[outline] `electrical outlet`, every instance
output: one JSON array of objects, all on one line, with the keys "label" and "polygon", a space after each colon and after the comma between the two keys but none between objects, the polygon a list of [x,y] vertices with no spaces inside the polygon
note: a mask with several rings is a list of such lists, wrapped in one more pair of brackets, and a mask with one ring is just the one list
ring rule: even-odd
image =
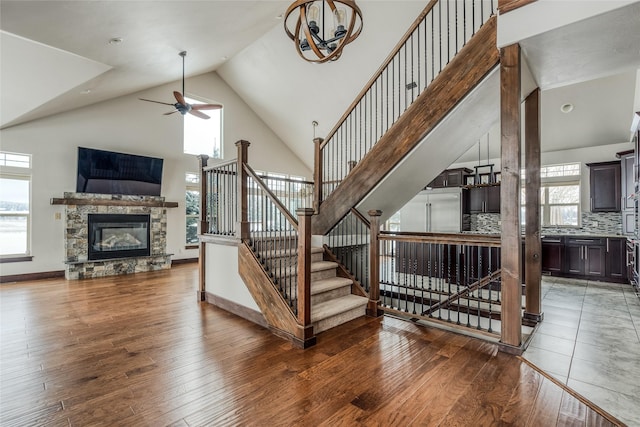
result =
[{"label": "electrical outlet", "polygon": [[54,217],[55,220],[61,220],[61,213],[59,212],[55,212]]}]

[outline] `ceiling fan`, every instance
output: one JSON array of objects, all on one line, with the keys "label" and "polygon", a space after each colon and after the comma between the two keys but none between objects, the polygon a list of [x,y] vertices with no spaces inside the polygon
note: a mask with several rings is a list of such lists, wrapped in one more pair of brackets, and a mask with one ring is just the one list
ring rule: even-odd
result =
[{"label": "ceiling fan", "polygon": [[199,110],[213,110],[222,108],[222,105],[216,104],[191,104],[187,103],[184,97],[185,89],[185,59],[187,52],[183,51],[178,54],[182,57],[183,64],[182,83],[182,93],[174,90],[173,94],[177,102],[175,103],[170,103],[146,99],[140,98],[139,99],[144,101],[157,103],[172,106],[176,109],[174,110],[163,114],[168,115],[179,112],[183,115],[189,113],[197,117],[204,119],[209,119],[210,117]]}]

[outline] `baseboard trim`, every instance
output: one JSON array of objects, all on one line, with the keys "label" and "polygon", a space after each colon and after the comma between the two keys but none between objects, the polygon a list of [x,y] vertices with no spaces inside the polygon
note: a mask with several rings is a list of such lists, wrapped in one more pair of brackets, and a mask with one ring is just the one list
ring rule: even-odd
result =
[{"label": "baseboard trim", "polygon": [[63,269],[58,271],[54,271],[31,273],[21,274],[0,276],[0,283],[5,283],[18,282],[39,280],[57,278],[65,278],[65,273]]},{"label": "baseboard trim", "polygon": [[247,320],[251,322],[267,328],[270,328],[263,315],[259,312],[241,305],[222,297],[206,292],[206,302],[231,313]]},{"label": "baseboard trim", "polygon": [[199,259],[197,257],[195,258],[176,259],[172,259],[171,261],[171,265],[178,265],[190,263],[197,263]]}]

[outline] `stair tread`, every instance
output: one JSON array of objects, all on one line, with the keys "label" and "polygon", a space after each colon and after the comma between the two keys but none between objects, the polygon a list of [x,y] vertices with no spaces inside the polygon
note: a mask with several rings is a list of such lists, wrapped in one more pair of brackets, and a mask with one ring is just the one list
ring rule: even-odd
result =
[{"label": "stair tread", "polygon": [[338,298],[316,304],[312,308],[311,322],[316,322],[361,306],[364,308],[368,301],[366,297],[359,296],[351,294]]},{"label": "stair tread", "polygon": [[326,279],[316,280],[311,283],[311,295],[315,295],[321,293],[336,289],[346,286],[350,286],[353,282],[349,279],[341,277],[332,277]]},{"label": "stair tread", "polygon": [[330,261],[322,261],[318,262],[313,262],[311,265],[311,272],[326,270],[338,267],[338,263]]}]

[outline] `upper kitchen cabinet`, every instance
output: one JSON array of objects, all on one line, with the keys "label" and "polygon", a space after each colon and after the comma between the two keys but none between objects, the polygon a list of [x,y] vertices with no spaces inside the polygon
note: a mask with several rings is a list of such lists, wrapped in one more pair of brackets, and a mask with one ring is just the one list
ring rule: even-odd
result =
[{"label": "upper kitchen cabinet", "polygon": [[453,169],[448,169],[439,174],[434,180],[427,185],[427,187],[432,188],[455,187],[459,187],[465,185],[465,176],[473,172],[472,170],[467,168],[457,168]]},{"label": "upper kitchen cabinet", "polygon": [[586,165],[590,168],[590,196],[591,212],[621,212],[621,200],[622,196],[621,189],[621,165],[620,161],[610,161],[606,162],[590,163]]},{"label": "upper kitchen cabinet", "polygon": [[634,167],[635,157],[634,150],[631,150],[623,152],[617,153],[617,157],[621,159],[621,193],[622,197],[621,201],[622,221],[623,233],[627,235],[632,235],[635,231],[635,197],[634,199],[635,188]]},{"label": "upper kitchen cabinet", "polygon": [[465,194],[464,213],[470,214],[479,213],[500,213],[500,184],[494,185],[472,186],[465,190]]}]

